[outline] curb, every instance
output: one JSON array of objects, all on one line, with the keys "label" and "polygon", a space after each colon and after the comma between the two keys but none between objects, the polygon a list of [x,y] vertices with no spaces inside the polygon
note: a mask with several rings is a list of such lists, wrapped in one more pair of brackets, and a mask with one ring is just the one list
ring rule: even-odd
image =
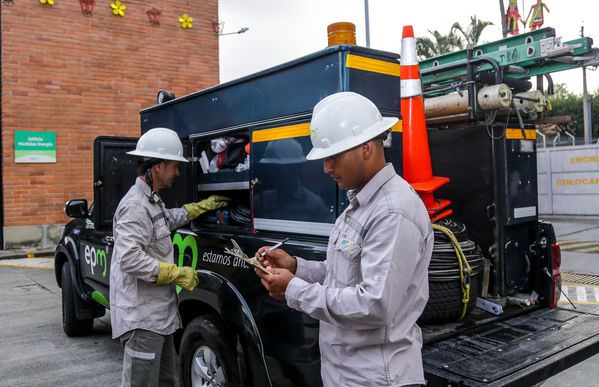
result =
[{"label": "curb", "polygon": [[556,214],[548,215],[539,214],[538,219],[551,222],[577,223],[588,223],[599,224],[599,216],[589,215],[560,215]]},{"label": "curb", "polygon": [[26,250],[6,250],[0,251],[0,260],[8,259],[31,258],[43,258],[54,257],[55,249],[28,249]]}]

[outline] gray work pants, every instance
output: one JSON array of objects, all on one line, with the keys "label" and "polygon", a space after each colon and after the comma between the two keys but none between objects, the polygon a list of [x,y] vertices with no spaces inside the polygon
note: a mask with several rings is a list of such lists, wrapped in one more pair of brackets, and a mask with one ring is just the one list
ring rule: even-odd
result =
[{"label": "gray work pants", "polygon": [[139,329],[127,332],[119,337],[124,353],[123,360],[122,387],[130,387],[179,386],[178,370],[177,363],[177,357],[174,346],[173,335],[164,336],[150,331]]}]

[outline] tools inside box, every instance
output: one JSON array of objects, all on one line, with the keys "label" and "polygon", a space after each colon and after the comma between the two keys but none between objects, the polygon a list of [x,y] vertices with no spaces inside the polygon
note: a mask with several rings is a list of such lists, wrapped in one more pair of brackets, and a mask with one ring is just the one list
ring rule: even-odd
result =
[{"label": "tools inside box", "polygon": [[198,160],[198,165],[196,169],[197,183],[197,197],[199,201],[215,194],[228,198],[229,202],[227,206],[206,212],[199,217],[196,223],[205,226],[213,225],[251,227],[252,219],[249,190],[249,163],[250,159],[249,138],[248,133],[236,133],[235,135],[225,136],[217,136],[201,139],[195,143],[195,153]]},{"label": "tools inside box", "polygon": [[249,157],[250,147],[248,138],[246,134],[234,136],[224,136],[213,138],[208,141],[200,143],[201,148],[199,154],[199,162],[202,173],[215,173],[223,171],[232,171],[241,172],[249,169]]},{"label": "tools inside box", "polygon": [[239,191],[229,191],[225,192],[221,191],[213,191],[215,192],[206,191],[200,192],[200,200],[210,197],[212,195],[219,195],[227,197],[229,199],[227,206],[211,211],[209,211],[203,214],[198,218],[198,222],[202,224],[212,224],[224,226],[237,226],[250,227],[252,223],[252,219],[251,210],[249,204],[249,197],[247,191],[237,190]]}]

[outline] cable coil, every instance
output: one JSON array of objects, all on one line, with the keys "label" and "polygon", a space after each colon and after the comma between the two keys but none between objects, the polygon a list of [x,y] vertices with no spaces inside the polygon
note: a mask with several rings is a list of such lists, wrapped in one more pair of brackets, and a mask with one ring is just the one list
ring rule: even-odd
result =
[{"label": "cable coil", "polygon": [[[458,259],[459,267],[459,272],[463,296],[462,300],[463,306],[463,310],[458,320],[461,320],[466,315],[467,307],[470,297],[470,282],[472,270],[464,253],[459,243],[453,233],[449,229],[438,224],[433,224],[433,229],[443,232],[450,240]],[[469,242],[474,243],[470,241]]]},{"label": "cable coil", "polygon": [[433,222],[434,238],[434,246],[428,270],[429,288],[429,300],[418,323],[436,323],[459,320],[463,319],[475,306],[479,285],[479,274],[484,266],[484,259],[477,244],[468,238],[465,225],[450,216]]}]

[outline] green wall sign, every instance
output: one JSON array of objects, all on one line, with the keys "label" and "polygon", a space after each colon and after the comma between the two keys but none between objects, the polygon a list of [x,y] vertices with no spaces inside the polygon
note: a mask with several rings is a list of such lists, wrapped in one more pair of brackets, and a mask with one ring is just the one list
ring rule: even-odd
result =
[{"label": "green wall sign", "polygon": [[56,149],[55,132],[15,131],[15,163],[56,163]]}]

